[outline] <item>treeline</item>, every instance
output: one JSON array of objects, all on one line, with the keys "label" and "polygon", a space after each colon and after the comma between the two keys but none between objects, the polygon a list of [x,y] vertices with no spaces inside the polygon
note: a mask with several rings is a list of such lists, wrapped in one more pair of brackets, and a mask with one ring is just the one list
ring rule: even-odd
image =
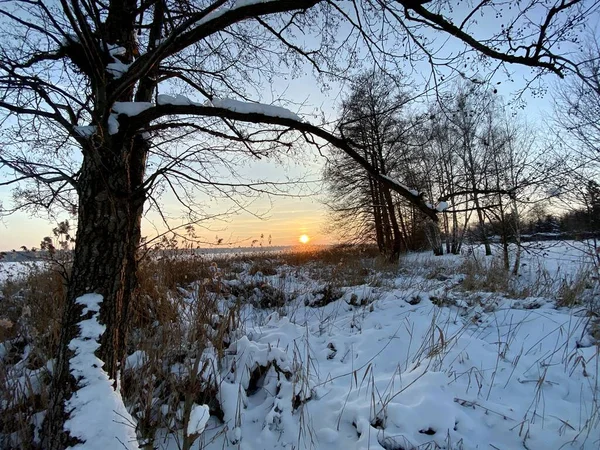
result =
[{"label": "treeline", "polygon": [[506,231],[504,242],[508,248],[508,236],[519,236],[523,207],[534,197],[538,198],[550,175],[552,162],[538,146],[533,132],[510,112],[495,91],[485,84],[470,82],[460,83],[427,102],[412,99],[410,90],[379,73],[369,72],[355,79],[350,93],[342,105],[339,132],[354,143],[364,157],[384,175],[399,182],[431,203],[431,207],[439,211],[439,225],[427,219],[406,200],[363,172],[350,158],[341,152],[332,150],[324,171],[328,195],[331,227],[347,240],[376,242],[381,252],[393,260],[403,251],[431,247],[436,254],[459,253],[468,233],[475,228],[487,252],[491,254],[489,223],[501,224]]},{"label": "treeline", "polygon": [[[546,130],[532,129],[523,118],[506,105],[493,86],[474,80],[459,82],[429,99],[413,98],[412,91],[387,75],[369,71],[357,77],[342,104],[338,130],[379,173],[403,186],[429,203],[430,207],[438,211],[437,223],[428,218],[412,203],[364,171],[345,153],[331,148],[324,172],[331,229],[344,241],[375,242],[382,254],[394,261],[403,251],[431,248],[436,254],[451,253],[458,254],[466,240],[483,243],[488,255],[492,253],[491,242],[500,242],[506,269],[516,273],[520,264],[519,251],[511,262],[508,245],[535,238],[550,238],[552,234],[585,239],[600,234],[600,185],[595,181],[598,170],[597,146],[586,146],[585,136],[590,136],[588,116],[581,114],[582,107],[567,104],[574,97],[567,91],[557,98],[567,103],[560,111],[554,127]],[[576,86],[580,101],[595,102],[600,93],[582,96],[581,86]],[[573,141],[568,138],[573,129],[577,132]]]},{"label": "treeline", "polygon": [[[522,218],[520,223],[521,239],[526,240],[571,239],[587,239],[600,237],[600,187],[595,181],[589,180],[587,184],[587,195],[580,196],[580,202],[568,208],[550,208],[544,203],[537,203],[528,209],[527,214]],[[505,232],[509,240],[514,241],[514,232],[512,228],[504,229],[502,222],[492,220],[487,224],[488,234],[494,236],[500,236]]]}]

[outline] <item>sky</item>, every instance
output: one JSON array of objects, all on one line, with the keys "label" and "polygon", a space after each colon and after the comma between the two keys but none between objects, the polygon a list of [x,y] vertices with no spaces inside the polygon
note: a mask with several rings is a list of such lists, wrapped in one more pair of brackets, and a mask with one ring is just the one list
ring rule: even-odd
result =
[{"label": "sky", "polygon": [[[305,197],[293,197],[259,198],[254,201],[249,211],[231,216],[227,221],[214,221],[197,227],[197,233],[207,245],[219,238],[233,246],[268,245],[269,235],[272,245],[296,245],[301,235],[309,235],[312,244],[330,244],[337,238],[324,230],[327,220],[327,211],[322,202],[324,198],[321,184],[315,183],[310,187],[315,194]],[[334,120],[339,107],[340,93],[345,87],[334,82],[324,91],[316,81],[309,68],[305,67],[303,76],[289,80],[275,80],[261,101],[265,102],[271,94],[275,97],[283,91],[293,102],[304,105],[297,112],[305,116],[320,109],[328,120]],[[43,237],[49,235],[56,223],[41,214],[37,217],[24,213],[16,213],[0,220],[0,250],[11,250],[22,246],[37,247]],[[293,157],[283,167],[276,164],[262,162],[248,164],[248,172],[271,179],[281,179],[282,173],[292,177],[304,176],[312,180],[318,180],[324,160],[312,149],[307,148],[300,161],[294,161]],[[552,113],[551,95],[533,98],[527,93],[524,114],[530,123],[542,125],[544,117]],[[520,89],[530,73],[528,69],[511,65],[514,81],[509,83],[501,73],[494,81],[500,81],[497,94],[509,99],[515,89]],[[143,234],[150,237],[163,228],[157,215],[150,213],[143,222]],[[498,27],[494,17],[484,17],[479,20],[478,28]],[[174,201],[166,197],[162,202],[170,214],[178,215],[178,207]],[[10,205],[10,188],[0,188],[0,202]],[[454,43],[445,42],[444,51],[452,51]],[[221,207],[213,204],[209,209],[210,213],[219,212]],[[412,73],[418,78],[427,76],[426,69],[421,73]],[[66,214],[58,217],[62,220],[71,218]],[[547,81],[550,85],[554,77],[547,77]],[[173,220],[175,225],[182,221]],[[309,120],[315,123],[314,118]]]},{"label": "sky", "polygon": [[[302,187],[292,188],[289,195],[283,197],[263,196],[255,199],[247,212],[242,211],[224,220],[217,220],[197,225],[195,230],[202,246],[208,246],[222,237],[224,244],[235,247],[267,246],[270,236],[272,246],[291,246],[299,244],[299,238],[303,235],[309,236],[311,245],[324,245],[336,242],[336,237],[324,232],[327,213],[322,201],[320,178],[322,166],[325,160],[307,145],[303,150],[301,159],[289,158],[282,165],[272,161],[249,161],[246,171],[249,176],[283,182],[288,178],[303,178],[314,182]],[[41,240],[50,234],[57,221],[66,220],[75,221],[66,213],[50,220],[43,211],[34,216],[27,213],[19,212],[0,219],[0,251],[9,251],[23,246],[39,248]],[[306,75],[295,79],[284,81],[278,80],[266,95],[276,96],[278,92],[286,92],[294,102],[303,103],[302,113],[312,113],[315,109],[322,110],[328,120],[333,120],[337,109],[340,88],[324,91],[316,84],[308,69]],[[142,225],[142,234],[150,237],[163,232],[165,228],[158,214],[151,212],[145,215]],[[175,217],[179,216],[181,209],[173,197],[166,194],[161,200],[165,211]],[[222,211],[225,206],[206,199],[207,211],[212,214]],[[10,204],[11,190],[6,187],[0,187],[0,202]],[[183,219],[174,218],[170,226],[177,226],[187,222]]]}]

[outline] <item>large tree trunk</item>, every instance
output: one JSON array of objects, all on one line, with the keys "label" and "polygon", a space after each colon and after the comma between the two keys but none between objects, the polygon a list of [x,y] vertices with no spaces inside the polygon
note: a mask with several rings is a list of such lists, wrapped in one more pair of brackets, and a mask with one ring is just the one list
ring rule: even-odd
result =
[{"label": "large tree trunk", "polygon": [[[78,223],[73,264],[63,319],[59,350],[55,365],[50,404],[43,426],[43,448],[51,450],[60,449],[76,441],[63,428],[70,412],[65,410],[65,404],[80,387],[70,372],[70,360],[74,356],[68,345],[79,333],[78,323],[82,321],[82,307],[75,300],[87,293],[101,294],[103,298],[99,313],[99,320],[105,327],[96,356],[103,361],[103,369],[117,388],[120,364],[126,356],[126,343],[129,308],[133,292],[137,284],[137,266],[136,253],[141,237],[141,221],[146,193],[142,188],[149,144],[139,135],[127,137],[109,134],[107,120],[111,105],[105,103],[111,79],[100,76],[94,80],[95,109],[93,116],[97,121],[98,133],[83,150],[83,162],[78,181]],[[135,21],[138,0],[110,0],[106,21],[100,31],[105,42],[125,47],[125,53],[119,56],[121,62],[131,63],[139,51],[135,33]],[[121,93],[117,101],[151,101],[156,82],[153,73],[140,80],[137,86],[133,83]],[[150,39],[153,43],[160,36],[163,12],[162,1],[155,7]],[[99,414],[111,413],[99,410]]]},{"label": "large tree trunk", "polygon": [[51,450],[64,448],[75,441],[64,431],[64,422],[69,417],[64,404],[78,388],[77,382],[71,374],[69,364],[73,354],[68,345],[79,333],[78,323],[86,317],[82,317],[82,306],[76,303],[77,298],[87,293],[96,293],[104,296],[100,309],[100,322],[106,326],[97,355],[104,363],[103,370],[117,383],[119,365],[126,355],[125,350],[129,305],[133,290],[137,284],[136,250],[139,244],[141,216],[143,211],[144,195],[137,191],[143,176],[143,167],[145,163],[146,149],[140,142],[115,149],[105,149],[99,153],[86,152],[78,184],[79,207],[75,251],[64,316],[58,354],[54,370],[51,402],[44,424],[44,438],[43,447]]}]

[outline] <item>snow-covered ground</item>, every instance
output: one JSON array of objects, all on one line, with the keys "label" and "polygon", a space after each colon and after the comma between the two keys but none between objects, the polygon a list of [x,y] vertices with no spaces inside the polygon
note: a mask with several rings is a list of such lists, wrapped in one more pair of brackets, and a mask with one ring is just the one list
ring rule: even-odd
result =
[{"label": "snow-covered ground", "polygon": [[[224,416],[223,422],[212,417],[195,448],[218,449],[412,449],[600,449],[599,348],[589,336],[589,316],[585,308],[556,308],[554,299],[537,297],[510,299],[499,293],[461,291],[458,287],[463,276],[456,271],[465,257],[449,255],[438,259],[421,253],[405,256],[400,275],[366,285],[343,289],[343,297],[322,307],[310,306],[320,299],[315,293],[320,282],[307,278],[302,271],[287,274],[283,284],[280,274],[269,277],[240,275],[241,282],[256,281],[282,287],[293,300],[277,311],[244,307],[245,332],[231,346],[222,366],[218,397]],[[589,264],[576,245],[546,243],[523,256],[523,280],[540,280],[539,270],[544,270],[551,281],[564,282]],[[178,440],[172,437],[158,444],[160,448],[178,449]],[[250,378],[258,366],[269,368],[257,382]],[[475,249],[475,257],[485,260],[479,249]],[[436,276],[429,276],[434,265]]]},{"label": "snow-covered ground", "polygon": [[43,262],[39,261],[13,262],[6,262],[0,261],[0,285],[4,283],[8,280],[15,280],[21,278],[35,268],[39,268],[43,266]]},{"label": "snow-covered ground", "polygon": [[[487,298],[482,303],[494,304],[494,308],[453,306],[439,308],[432,303],[431,297],[445,295],[443,287],[420,292],[421,302],[416,305],[408,304],[415,296],[414,290],[394,289],[387,292],[362,288],[349,290],[344,298],[322,308],[314,309],[301,306],[287,318],[274,313],[250,327],[248,337],[242,337],[235,347],[237,359],[246,362],[249,367],[276,359],[280,368],[293,373],[289,381],[270,368],[259,391],[250,396],[245,394],[248,376],[244,373],[224,379],[221,388],[221,402],[230,432],[215,439],[205,448],[239,448],[406,449],[429,444],[433,448],[527,448],[531,449],[598,448],[598,438],[597,347],[577,348],[585,318],[568,311],[556,311],[549,302],[538,309],[526,309],[531,301],[519,302]],[[352,293],[374,300],[369,306],[355,308],[347,305]],[[222,427],[214,421],[212,433],[206,432],[205,442],[209,442]],[[292,401],[298,396],[300,404],[295,410]]]},{"label": "snow-covered ground", "polygon": [[[582,270],[586,270],[594,266],[595,257],[594,244],[590,241],[544,241],[542,242],[526,242],[522,244],[520,276],[530,280],[539,278],[540,272],[544,272],[550,277],[554,279],[573,277]],[[447,254],[440,257],[434,257],[429,253],[411,253],[401,258],[405,264],[411,264],[416,268],[420,265],[442,260],[446,264],[458,265],[462,264],[466,257],[480,262],[489,264],[493,260],[485,257],[484,246],[465,246],[463,250],[463,255],[457,255]],[[501,250],[499,245],[493,243],[492,250],[494,255],[500,258]],[[511,246],[511,259],[514,255],[514,246]]]},{"label": "snow-covered ground", "polygon": [[[253,286],[254,295],[259,301],[268,286],[283,293],[286,303],[275,308],[260,308],[260,302],[244,302],[232,295],[220,301],[222,310],[238,304],[243,327],[232,331],[230,345],[217,362],[213,348],[205,351],[206,362],[213,361],[217,403],[223,418],[209,415],[208,405],[193,404],[186,432],[198,437],[192,449],[353,449],[396,450],[423,449],[600,449],[600,322],[590,311],[590,302],[572,307],[556,307],[560,290],[582,278],[590,280],[585,294],[596,302],[596,315],[600,309],[595,266],[582,243],[532,243],[522,258],[521,275],[514,283],[519,286],[531,285],[536,297],[512,298],[507,293],[464,290],[465,260],[477,261],[480,267],[496,267],[493,258],[485,258],[481,248],[468,249],[467,255],[435,257],[420,252],[403,256],[397,271],[371,272],[365,285],[332,287],[341,297],[328,303],[322,299],[327,287],[333,286],[333,273],[318,278],[309,267],[279,267],[276,275],[267,276],[245,270],[220,281],[231,294],[241,286]],[[172,430],[159,429],[153,447],[168,450],[182,448],[182,427],[174,426]],[[124,371],[142,371],[149,358],[140,348],[129,357]],[[184,401],[178,405],[161,405],[158,410],[182,420]],[[187,370],[180,364],[169,369],[171,376],[179,376]],[[123,425],[132,428],[130,418]],[[151,379],[150,387],[161,380]],[[127,404],[133,417],[137,413]]]}]

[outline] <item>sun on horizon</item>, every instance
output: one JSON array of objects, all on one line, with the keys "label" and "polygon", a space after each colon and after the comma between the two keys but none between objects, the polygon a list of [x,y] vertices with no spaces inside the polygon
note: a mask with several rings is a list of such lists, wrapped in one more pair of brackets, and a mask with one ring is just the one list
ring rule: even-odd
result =
[{"label": "sun on horizon", "polygon": [[304,234],[299,237],[299,242],[303,244],[307,244],[310,240],[310,237],[308,235]]}]

